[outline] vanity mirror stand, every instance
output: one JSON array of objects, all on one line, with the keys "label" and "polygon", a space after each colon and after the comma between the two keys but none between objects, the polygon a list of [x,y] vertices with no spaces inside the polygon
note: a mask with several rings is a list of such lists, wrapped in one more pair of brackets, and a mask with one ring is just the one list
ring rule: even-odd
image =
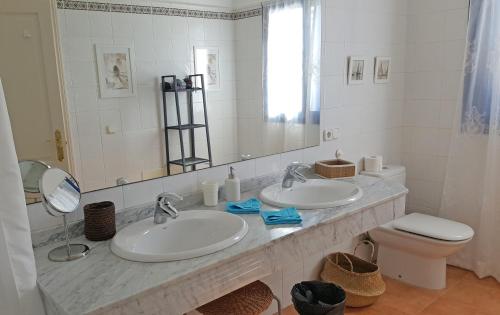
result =
[{"label": "vanity mirror stand", "polygon": [[81,244],[71,244],[69,240],[69,235],[67,215],[77,210],[80,203],[81,195],[79,184],[73,176],[63,170],[56,168],[52,168],[43,162],[37,161],[19,161],[24,190],[32,194],[39,194],[44,207],[50,215],[63,218],[65,238],[65,245],[57,247],[49,252],[48,257],[51,261],[62,262],[75,260],[84,257],[89,253],[90,249],[87,245]]},{"label": "vanity mirror stand", "polygon": [[65,240],[66,244],[62,246],[55,248],[48,253],[49,260],[56,262],[61,262],[77,260],[77,259],[85,257],[89,253],[90,249],[87,245],[83,244],[70,244],[68,233],[68,226],[67,222],[66,215],[63,215],[64,224],[65,232]]}]

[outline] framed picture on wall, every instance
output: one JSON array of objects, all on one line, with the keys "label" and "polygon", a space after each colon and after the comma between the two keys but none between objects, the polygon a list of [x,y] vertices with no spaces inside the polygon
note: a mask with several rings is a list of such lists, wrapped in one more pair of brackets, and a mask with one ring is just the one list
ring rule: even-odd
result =
[{"label": "framed picture on wall", "polygon": [[[220,58],[219,49],[215,47],[198,47],[194,46],[194,59],[195,73],[204,75],[205,86],[207,90],[220,90]],[[201,83],[196,82],[196,86],[200,86]]]},{"label": "framed picture on wall", "polygon": [[376,57],[375,60],[375,64],[374,83],[380,84],[387,83],[388,83],[390,79],[391,62],[391,58],[389,57]]},{"label": "framed picture on wall", "polygon": [[98,78],[101,98],[120,97],[127,97],[134,96],[136,92],[134,66],[134,51],[132,45],[106,45],[96,44],[95,46],[98,74]]},{"label": "framed picture on wall", "polygon": [[365,80],[365,71],[367,63],[367,59],[364,57],[354,56],[352,56],[348,58],[348,83],[349,85],[356,84],[363,84]]}]

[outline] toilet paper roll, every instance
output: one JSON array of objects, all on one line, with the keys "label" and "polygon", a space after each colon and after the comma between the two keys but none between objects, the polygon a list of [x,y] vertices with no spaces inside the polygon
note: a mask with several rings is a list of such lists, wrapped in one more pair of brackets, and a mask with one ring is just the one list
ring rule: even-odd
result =
[{"label": "toilet paper roll", "polygon": [[382,171],[383,163],[383,157],[379,155],[375,155],[373,156],[369,156],[364,158],[364,161],[365,171],[374,172],[378,172]]}]

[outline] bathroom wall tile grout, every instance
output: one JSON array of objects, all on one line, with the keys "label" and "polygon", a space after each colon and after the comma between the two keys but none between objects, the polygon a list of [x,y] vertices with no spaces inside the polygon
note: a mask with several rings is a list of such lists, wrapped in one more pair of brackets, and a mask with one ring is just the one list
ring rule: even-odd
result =
[{"label": "bathroom wall tile grout", "polygon": [[457,103],[460,98],[460,90],[467,21],[468,0],[457,0],[455,1],[410,1],[407,38],[407,71],[406,75],[407,87],[406,91],[403,122],[402,162],[407,168],[407,185],[410,190],[407,209],[436,215],[440,207],[442,190],[445,178],[452,129]]},{"label": "bathroom wall tile grout", "polygon": [[[151,178],[153,173],[161,171],[163,150],[161,146],[162,133],[158,131],[160,122],[156,117],[160,99],[155,88],[158,76],[168,71],[178,73],[191,72],[192,62],[190,55],[193,45],[202,45],[206,43],[221,46],[221,72],[230,73],[235,66],[233,47],[235,40],[231,24],[237,22],[174,17],[141,15],[117,13],[58,10],[57,14],[60,22],[64,71],[67,84],[71,118],[82,128],[73,128],[76,174],[86,190],[113,185],[118,177],[125,177],[132,181],[145,178]],[[93,43],[105,44],[111,42],[116,44],[135,43],[137,71],[137,96],[125,99],[103,99],[98,97],[97,78]],[[223,162],[234,160],[234,148],[230,148],[229,144],[234,142],[234,133],[230,130],[237,124],[227,121],[236,117],[224,116],[214,114],[209,123],[216,126],[226,122],[227,133],[219,133],[212,135],[215,148],[224,143],[224,152],[214,149],[214,157]],[[224,111],[234,100],[235,93],[208,92],[209,104]],[[233,85],[234,77],[229,76],[222,84]],[[116,134],[107,134],[104,126],[111,126]]]},{"label": "bathroom wall tile grout", "polygon": [[[391,98],[395,100],[388,102],[396,105],[389,107],[378,101],[374,103],[379,110],[384,109],[386,115],[394,111],[396,125],[378,126],[376,122],[382,118],[373,117],[376,112],[364,113],[368,107],[362,104],[367,101],[369,97],[358,99],[360,95],[367,94],[359,91],[370,91],[369,95],[373,95],[374,91],[380,88],[387,90],[388,86],[379,87],[369,83],[360,88],[345,85],[345,58],[352,53],[363,52],[373,48],[374,41],[366,39],[366,34],[358,32],[346,21],[340,17],[344,24],[340,23],[334,19],[329,19],[328,23],[323,19],[326,27],[324,34],[324,59],[334,60],[337,64],[330,73],[328,64],[324,65],[323,77],[322,126],[341,127],[341,137],[338,141],[327,143],[322,143],[321,147],[307,150],[316,152],[307,158],[312,162],[320,157],[332,157],[336,148],[342,148],[346,154],[346,158],[357,160],[365,153],[382,153],[387,157],[388,162],[401,162],[400,157],[408,167],[410,189],[420,181],[424,183],[429,182],[433,185],[439,185],[442,181],[441,177],[419,179],[411,174],[423,174],[415,169],[416,164],[408,158],[418,159],[419,155],[428,160],[434,155],[438,160],[437,166],[444,164],[446,157],[446,149],[441,154],[438,142],[426,152],[421,150],[416,152],[415,147],[419,148],[419,143],[430,136],[447,137],[445,132],[449,129],[450,125],[444,118],[449,110],[441,105],[439,110],[443,113],[439,121],[434,120],[431,130],[427,128],[424,133],[418,134],[425,130],[408,122],[408,116],[414,116],[407,112],[410,104],[420,104],[422,99],[417,96],[413,101],[408,92],[401,98],[394,94]],[[255,160],[254,169],[249,171],[245,170],[244,174],[252,174],[261,175],[269,171],[274,171],[290,160],[290,156],[304,158],[308,153],[296,153],[288,155],[277,155]],[[180,192],[188,193],[196,189],[197,183],[213,173],[221,182],[225,175],[224,169],[210,171],[202,171],[194,176],[180,177],[183,183],[180,188],[175,188]],[[325,14],[330,14],[327,10],[332,10],[332,16],[342,15],[356,8],[357,4],[336,1],[326,3]],[[407,52],[406,57],[406,63],[408,70],[401,68],[393,73],[396,75],[403,74],[401,85],[404,90],[405,80],[407,87],[412,86],[412,76],[421,72],[411,72],[412,59]],[[431,9],[421,7],[415,14],[408,14],[412,8],[411,0],[406,11],[406,4],[393,10],[386,10],[382,12],[399,12],[402,18],[406,17],[410,18],[424,12],[433,13]],[[123,187],[123,205],[130,206],[145,201],[146,197],[136,199],[131,187],[135,186]],[[154,192],[162,191],[171,188],[173,181],[166,178],[154,188]],[[449,107],[453,106],[453,97],[448,101],[433,101],[431,96],[426,96],[427,104],[441,102]],[[439,12],[447,12],[456,13],[463,12],[463,7],[458,5],[453,10],[446,10],[441,8]],[[329,31],[331,27],[345,31],[343,36],[332,35]],[[404,45],[405,41],[411,45],[411,37],[407,40],[398,40],[389,46],[394,47]],[[392,142],[393,149],[385,153],[379,149],[386,146],[387,141]],[[399,110],[398,100],[406,99],[405,111]],[[35,229],[39,227],[36,221],[42,216],[34,214],[32,220],[32,224]],[[150,182],[136,184],[138,189],[142,186],[156,186]],[[369,13],[369,8],[361,8],[359,15],[365,15]],[[408,21],[409,26],[405,33],[412,34],[412,21]],[[436,172],[426,172],[434,175],[443,173],[442,168]],[[363,41],[369,42],[368,46],[363,46]],[[329,48],[333,49],[334,55],[328,52]],[[421,199],[425,199],[426,194],[424,191],[422,195]],[[425,119],[420,119],[424,124],[429,122]],[[330,25],[332,20],[339,25]],[[402,153],[398,153],[398,147],[402,148]],[[404,143],[412,143],[417,144],[408,146]],[[63,22],[62,33],[66,31]],[[41,226],[47,225],[53,224],[45,222]],[[406,52],[400,51],[403,58]],[[439,123],[438,129],[434,129],[437,123]],[[388,113],[384,108],[391,108]],[[413,148],[410,152],[405,147]],[[44,221],[50,222],[54,219],[48,219]],[[391,87],[389,91],[397,91]],[[361,122],[355,122],[361,117]],[[453,39],[459,44],[460,40]],[[401,127],[404,132],[400,135]],[[428,106],[429,111],[434,108]],[[356,141],[360,145],[353,145]],[[74,54],[76,59],[79,54]],[[189,187],[194,183],[194,188]],[[340,52],[334,49],[340,48]],[[387,137],[385,141],[380,140]],[[412,108],[420,107],[416,105]],[[367,121],[363,117],[369,118]]]}]

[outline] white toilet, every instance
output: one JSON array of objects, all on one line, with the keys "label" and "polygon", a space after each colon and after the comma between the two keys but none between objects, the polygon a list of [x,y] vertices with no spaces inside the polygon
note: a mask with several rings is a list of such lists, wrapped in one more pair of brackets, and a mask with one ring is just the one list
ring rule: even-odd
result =
[{"label": "white toilet", "polygon": [[[446,285],[446,258],[459,250],[472,239],[474,232],[472,228],[464,224],[428,215],[417,213],[413,213],[396,219],[369,232],[371,236],[378,244],[378,264],[383,274],[391,278],[397,279],[416,286],[431,289],[444,289]],[[405,185],[405,168],[401,166],[392,166],[388,165],[380,172],[360,172],[364,175],[380,177],[389,180],[395,180]]]}]

